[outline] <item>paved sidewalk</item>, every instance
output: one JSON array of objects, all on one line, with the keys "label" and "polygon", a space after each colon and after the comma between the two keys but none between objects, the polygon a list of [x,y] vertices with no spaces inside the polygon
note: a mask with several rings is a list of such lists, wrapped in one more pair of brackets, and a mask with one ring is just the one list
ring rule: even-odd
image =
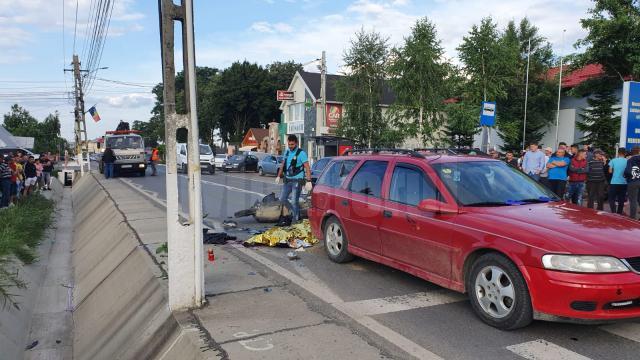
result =
[{"label": "paved sidewalk", "polygon": [[[210,246],[214,249],[216,260],[212,263],[205,259],[205,289],[208,305],[194,312],[202,327],[202,331],[210,337],[209,344],[230,359],[383,359],[390,356],[377,348],[338,314],[321,310],[319,304],[311,304],[300,296],[300,289],[289,281],[243,255],[231,245],[205,245],[205,253]],[[166,257],[156,255],[154,250],[166,240],[165,210],[161,202],[154,202],[144,195],[121,180],[104,180],[99,177],[101,183],[115,201],[152,256],[166,269]]]}]

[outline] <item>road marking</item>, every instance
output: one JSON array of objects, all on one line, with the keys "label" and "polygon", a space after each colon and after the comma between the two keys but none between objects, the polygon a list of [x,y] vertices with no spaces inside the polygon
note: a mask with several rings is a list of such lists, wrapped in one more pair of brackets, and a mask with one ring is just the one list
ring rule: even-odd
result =
[{"label": "road marking", "polygon": [[436,360],[442,360],[442,358],[368,316],[355,312],[348,306],[324,284],[302,278],[259,254],[255,250],[245,248],[241,245],[232,245],[234,248],[289,280],[320,299],[328,303],[336,309],[348,316],[363,326],[367,328],[417,359]]},{"label": "road marking", "polygon": [[272,181],[266,181],[252,178],[248,177],[239,176],[235,175],[232,175],[228,173],[224,173],[223,175],[227,177],[229,177],[246,180],[252,181],[265,184],[277,186],[275,183],[275,177],[271,178],[274,180]]},{"label": "road marking", "polygon": [[466,299],[464,295],[448,290],[436,290],[428,292],[423,292],[398,296],[365,300],[344,303],[344,306],[349,308],[352,312],[364,315],[376,315],[428,307],[455,302],[462,301]]},{"label": "road marking", "polygon": [[591,359],[550,342],[540,339],[536,340],[514,345],[508,346],[507,349],[523,358],[531,360],[591,360]]},{"label": "road marking", "polygon": [[601,329],[615,335],[637,342],[640,342],[640,323],[620,323],[609,325],[599,327]]}]

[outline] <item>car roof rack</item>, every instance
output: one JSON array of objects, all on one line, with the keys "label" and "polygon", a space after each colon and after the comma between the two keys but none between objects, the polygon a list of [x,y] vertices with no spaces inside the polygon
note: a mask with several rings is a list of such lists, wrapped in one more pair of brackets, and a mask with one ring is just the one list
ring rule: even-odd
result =
[{"label": "car roof rack", "polygon": [[378,154],[382,152],[386,153],[399,154],[404,154],[412,156],[410,157],[423,158],[424,160],[425,156],[424,155],[416,151],[408,149],[384,148],[355,148],[353,149],[349,149],[344,152],[344,156],[345,155],[353,154],[351,155],[369,153],[374,154]]},{"label": "car roof rack", "polygon": [[113,135],[119,135],[138,134],[142,134],[142,131],[136,130],[116,130],[114,131],[106,131],[106,134]]},{"label": "car roof rack", "polygon": [[415,151],[420,152],[425,152],[437,154],[458,155],[469,155],[472,151],[478,156],[488,156],[488,154],[479,149],[475,148],[416,148]]}]

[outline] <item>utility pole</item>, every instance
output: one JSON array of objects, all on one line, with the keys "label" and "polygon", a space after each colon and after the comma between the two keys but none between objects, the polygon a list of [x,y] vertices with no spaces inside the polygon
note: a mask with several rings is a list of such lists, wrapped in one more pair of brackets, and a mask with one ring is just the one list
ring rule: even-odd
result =
[{"label": "utility pole", "polygon": [[524,108],[523,131],[522,150],[525,150],[526,146],[526,132],[527,110],[528,96],[529,74],[530,61],[531,47],[531,38],[529,38],[528,43],[527,67],[526,72],[525,96]]},{"label": "utility pole", "polygon": [[[74,80],[75,110],[74,108],[75,120],[75,147],[77,160],[80,166],[81,174],[84,174],[84,153],[88,154],[88,142],[86,129],[84,105],[84,96],[82,86],[82,80],[79,57],[74,54],[72,63],[73,67]],[[84,143],[84,150],[83,147],[83,141]]]},{"label": "utility pole", "polygon": [[562,79],[563,69],[564,47],[564,37],[566,32],[565,28],[562,35],[562,44],[560,60],[559,78],[558,87],[557,106],[556,121],[555,144],[555,148],[557,149],[559,145],[559,126],[560,104],[561,99]]},{"label": "utility pole", "polygon": [[[321,89],[320,91],[322,111],[322,121],[321,123],[324,128],[329,124],[327,124],[326,93],[326,78],[327,74],[326,61],[326,51],[323,50],[322,53],[320,69],[321,71]],[[315,158],[319,157],[318,152],[317,142],[314,147],[316,148],[315,154]]]},{"label": "utility pole", "polygon": [[[182,0],[180,5],[174,4],[173,0],[158,0],[160,16],[161,44],[163,71],[165,128],[166,156],[167,239],[168,248],[169,306],[172,311],[198,308],[204,303],[204,295],[201,180],[199,153],[199,131],[197,118],[193,16],[193,0]],[[179,208],[177,162],[177,130],[182,128],[188,130],[188,178],[189,214],[185,222],[180,221]],[[183,57],[183,65],[185,76],[185,97],[187,114],[176,114],[176,101],[174,51],[174,21],[181,22]]]}]

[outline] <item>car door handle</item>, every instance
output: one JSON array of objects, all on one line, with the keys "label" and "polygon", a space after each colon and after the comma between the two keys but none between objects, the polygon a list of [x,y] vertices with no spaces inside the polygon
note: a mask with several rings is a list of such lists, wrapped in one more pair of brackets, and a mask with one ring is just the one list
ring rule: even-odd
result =
[{"label": "car door handle", "polygon": [[383,216],[387,218],[391,218],[392,216],[392,212],[388,210],[384,210],[383,212]]},{"label": "car door handle", "polygon": [[342,200],[341,203],[341,205],[346,206],[350,205],[349,204],[348,200]]},{"label": "car door handle", "polygon": [[407,215],[406,218],[407,222],[413,225],[416,225],[416,223],[415,219],[414,219],[411,217]]}]

